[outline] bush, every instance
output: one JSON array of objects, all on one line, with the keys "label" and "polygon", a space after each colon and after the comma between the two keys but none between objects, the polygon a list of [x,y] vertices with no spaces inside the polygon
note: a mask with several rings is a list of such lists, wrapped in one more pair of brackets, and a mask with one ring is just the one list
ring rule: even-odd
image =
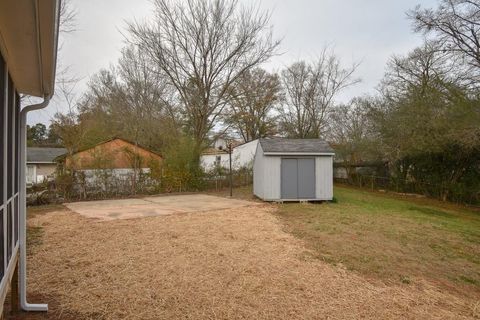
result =
[{"label": "bush", "polygon": [[197,147],[192,139],[188,137],[183,137],[166,149],[164,153],[162,184],[162,189],[168,192],[172,192],[195,191],[203,189],[205,185],[203,177],[205,176],[200,166],[200,155]]},{"label": "bush", "polygon": [[56,180],[55,178],[56,190],[60,193],[61,193],[64,199],[68,199],[72,197],[74,186],[74,177],[72,173],[66,170],[64,171],[60,171],[62,172],[57,171]]}]

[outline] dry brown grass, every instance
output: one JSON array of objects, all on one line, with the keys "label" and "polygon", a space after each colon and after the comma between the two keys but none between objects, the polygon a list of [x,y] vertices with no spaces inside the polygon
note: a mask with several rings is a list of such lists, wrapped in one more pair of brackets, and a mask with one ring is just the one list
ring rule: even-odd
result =
[{"label": "dry brown grass", "polygon": [[309,205],[287,204],[279,207],[278,215],[285,224],[288,231],[305,241],[306,245],[315,251],[318,257],[324,261],[334,264],[341,264],[365,276],[391,283],[414,284],[425,279],[446,291],[453,292],[462,297],[480,299],[480,214],[462,207],[431,201],[406,200],[361,190],[336,187],[335,192],[338,203],[318,205]]},{"label": "dry brown grass", "polygon": [[447,293],[443,293],[426,283],[421,286],[410,287],[372,283],[339,267],[332,266],[312,257],[312,252],[306,249],[303,242],[282,231],[282,225],[272,213],[276,207],[267,206],[242,209],[103,222],[87,219],[64,209],[36,216],[29,220],[29,225],[43,229],[42,241],[34,247],[29,257],[29,296],[31,301],[51,303],[48,315],[19,315],[18,319],[286,319],[348,319],[359,318],[382,319],[457,319],[473,317],[472,305]]},{"label": "dry brown grass", "polygon": [[[232,194],[234,199],[246,200],[251,201],[260,201],[257,197],[253,195],[253,188],[252,184],[247,186],[237,187],[233,189],[233,190]],[[216,196],[225,197],[229,198],[230,196],[230,189],[228,188],[222,188],[224,189],[216,190],[212,190],[206,193],[208,194]]]}]

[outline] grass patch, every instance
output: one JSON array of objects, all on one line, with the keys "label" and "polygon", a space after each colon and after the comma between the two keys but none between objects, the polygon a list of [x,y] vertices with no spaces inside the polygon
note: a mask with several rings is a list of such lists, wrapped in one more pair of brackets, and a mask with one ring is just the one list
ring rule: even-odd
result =
[{"label": "grass patch", "polygon": [[44,231],[42,227],[36,226],[28,226],[27,229],[27,252],[32,253],[35,248],[41,245],[43,242]]},{"label": "grass patch", "polygon": [[[27,224],[27,231],[26,236],[27,246],[27,250],[29,254],[33,252],[36,247],[40,246],[43,242],[44,231],[41,226],[35,226]],[[27,219],[33,218],[39,215],[43,215],[50,212],[57,210],[63,210],[66,208],[61,205],[45,205],[41,206],[35,206],[27,207]]]},{"label": "grass patch", "polygon": [[[253,186],[251,185],[247,185],[249,186],[235,187],[232,191],[232,198],[237,199],[243,200],[254,201],[258,199],[253,195]],[[230,189],[228,188],[222,188],[224,189],[216,190],[212,190],[205,192],[208,194],[216,196],[226,197],[230,197]]]},{"label": "grass patch", "polygon": [[63,205],[55,204],[54,205],[50,205],[32,206],[27,207],[27,219],[29,218],[33,218],[38,215],[42,215],[53,211],[58,211],[65,210],[65,208]]},{"label": "grass patch", "polygon": [[422,278],[442,288],[454,291],[463,295],[474,295],[480,298],[480,212],[463,207],[428,199],[404,198],[345,187],[336,186],[334,191],[337,202],[311,205],[293,204],[278,205],[278,215],[285,225],[287,230],[305,241],[310,248],[314,250],[318,258],[333,264],[341,264],[368,277],[390,283],[414,284]]}]

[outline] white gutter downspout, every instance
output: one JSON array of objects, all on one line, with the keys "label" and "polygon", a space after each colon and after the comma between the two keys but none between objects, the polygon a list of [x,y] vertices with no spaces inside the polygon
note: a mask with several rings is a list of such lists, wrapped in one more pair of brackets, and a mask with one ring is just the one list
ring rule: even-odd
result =
[{"label": "white gutter downspout", "polygon": [[[27,262],[26,255],[26,161],[27,139],[26,129],[27,121],[27,114],[31,111],[42,109],[47,107],[53,95],[53,90],[45,93],[43,102],[24,107],[20,112],[20,124],[19,145],[20,149],[19,160],[19,229],[19,297],[21,308],[25,311],[31,311],[48,312],[48,304],[31,304],[27,302],[27,277],[26,266]],[[58,47],[59,27],[61,0],[56,0],[56,13],[55,30],[54,67],[52,71],[52,76],[55,80],[56,64]],[[39,0],[35,0],[36,18],[38,31],[40,28],[38,24]],[[40,55],[39,59],[40,65],[42,61],[40,43],[40,35],[37,33],[39,50]]]},{"label": "white gutter downspout", "polygon": [[48,311],[48,304],[29,304],[26,297],[27,289],[26,281],[27,283],[26,265],[27,261],[26,256],[26,132],[27,116],[28,112],[45,108],[50,103],[51,96],[45,96],[43,102],[27,106],[22,109],[20,113],[20,137],[19,174],[19,237],[19,291],[21,308],[25,311]]}]

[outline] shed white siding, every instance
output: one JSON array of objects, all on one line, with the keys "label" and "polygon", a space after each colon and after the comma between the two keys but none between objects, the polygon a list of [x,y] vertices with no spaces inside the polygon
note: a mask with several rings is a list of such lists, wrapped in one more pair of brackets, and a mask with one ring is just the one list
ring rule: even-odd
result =
[{"label": "shed white siding", "polygon": [[316,195],[317,199],[322,200],[331,200],[333,197],[333,156],[320,156],[316,158]]},{"label": "shed white siding", "polygon": [[275,200],[279,200],[281,197],[280,172],[281,168],[281,158],[274,156],[265,156],[261,147],[258,143],[254,163],[254,184],[253,189],[255,195],[260,198],[268,201]]},{"label": "shed white siding", "polygon": [[281,198],[281,158],[276,156],[265,156],[264,159],[264,200],[277,200]]},{"label": "shed white siding", "polygon": [[[297,157],[302,158],[301,155],[294,156],[290,155],[271,155],[265,154],[260,143],[257,146],[253,169],[254,171],[254,179],[253,191],[256,196],[267,201],[274,201],[283,200],[281,190],[282,181],[281,166],[282,158],[293,158]],[[315,158],[315,199],[307,199],[310,200],[331,200],[333,197],[333,155],[318,155],[313,157]],[[307,156],[310,158],[313,156]]]},{"label": "shed white siding", "polygon": [[253,194],[262,199],[264,199],[264,158],[263,151],[258,143],[256,151],[256,155],[254,159],[253,170],[254,174],[253,175]]}]

